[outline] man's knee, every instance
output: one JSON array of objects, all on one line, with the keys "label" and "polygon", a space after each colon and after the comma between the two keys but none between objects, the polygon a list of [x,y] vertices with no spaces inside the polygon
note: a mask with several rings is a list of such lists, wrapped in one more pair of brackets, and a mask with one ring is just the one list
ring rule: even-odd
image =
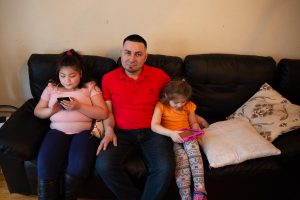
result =
[{"label": "man's knee", "polygon": [[107,173],[111,167],[109,163],[108,161],[107,163],[107,161],[103,159],[98,156],[96,160],[95,168],[96,170],[99,175],[103,175],[107,174]]}]

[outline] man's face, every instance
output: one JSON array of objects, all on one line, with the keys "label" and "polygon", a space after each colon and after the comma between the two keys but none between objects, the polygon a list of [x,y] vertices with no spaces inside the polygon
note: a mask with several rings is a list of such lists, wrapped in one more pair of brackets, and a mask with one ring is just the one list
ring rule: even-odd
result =
[{"label": "man's face", "polygon": [[122,66],[124,67],[126,74],[131,75],[139,75],[145,62],[147,58],[147,54],[146,49],[143,43],[139,42],[126,41],[123,46],[122,50],[121,51],[121,58]]}]

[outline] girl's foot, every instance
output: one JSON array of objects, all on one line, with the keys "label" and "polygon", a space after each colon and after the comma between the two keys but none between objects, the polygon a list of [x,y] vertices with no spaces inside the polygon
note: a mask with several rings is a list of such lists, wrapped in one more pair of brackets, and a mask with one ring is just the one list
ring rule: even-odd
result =
[{"label": "girl's foot", "polygon": [[200,191],[194,191],[193,196],[193,200],[207,200],[207,196],[206,192]]}]

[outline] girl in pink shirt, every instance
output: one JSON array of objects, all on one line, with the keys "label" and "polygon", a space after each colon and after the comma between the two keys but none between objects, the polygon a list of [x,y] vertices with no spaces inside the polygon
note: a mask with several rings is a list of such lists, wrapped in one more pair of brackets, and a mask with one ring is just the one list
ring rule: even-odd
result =
[{"label": "girl in pink shirt", "polygon": [[[176,162],[176,168],[175,173],[176,181],[182,200],[202,200],[206,200],[206,193],[204,181],[204,172],[202,158],[197,139],[194,139],[184,142],[180,135],[181,129],[190,128],[200,130],[195,114],[196,106],[190,99],[192,92],[191,86],[186,81],[171,81],[166,86],[162,92],[161,97],[155,108],[151,124],[151,129],[155,132],[170,137],[174,142],[174,148],[173,146]],[[191,174],[192,174],[194,185],[194,191],[192,195],[191,191]]]},{"label": "girl in pink shirt", "polygon": [[[76,199],[78,189],[83,180],[88,176],[95,158],[96,149],[99,142],[97,138],[91,136],[90,132],[93,119],[100,120],[107,118],[108,114],[108,110],[102,96],[100,89],[95,82],[89,81],[84,77],[83,64],[80,54],[72,49],[61,54],[57,66],[57,77],[50,81],[48,85],[44,90],[39,101],[34,110],[34,114],[38,117],[43,119],[50,118],[50,129],[44,138],[39,151],[37,160],[38,176],[38,195],[39,199],[57,199],[59,195],[58,181],[61,174],[65,174],[63,186],[64,199]],[[60,100],[61,97],[65,97],[65,100]]]}]

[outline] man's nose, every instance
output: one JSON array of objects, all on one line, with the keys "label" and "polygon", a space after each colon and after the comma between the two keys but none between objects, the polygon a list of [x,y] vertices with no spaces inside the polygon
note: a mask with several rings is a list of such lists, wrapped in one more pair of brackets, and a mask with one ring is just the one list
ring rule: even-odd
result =
[{"label": "man's nose", "polygon": [[132,63],[133,62],[137,59],[136,58],[134,54],[132,55],[130,55],[129,59]]}]

